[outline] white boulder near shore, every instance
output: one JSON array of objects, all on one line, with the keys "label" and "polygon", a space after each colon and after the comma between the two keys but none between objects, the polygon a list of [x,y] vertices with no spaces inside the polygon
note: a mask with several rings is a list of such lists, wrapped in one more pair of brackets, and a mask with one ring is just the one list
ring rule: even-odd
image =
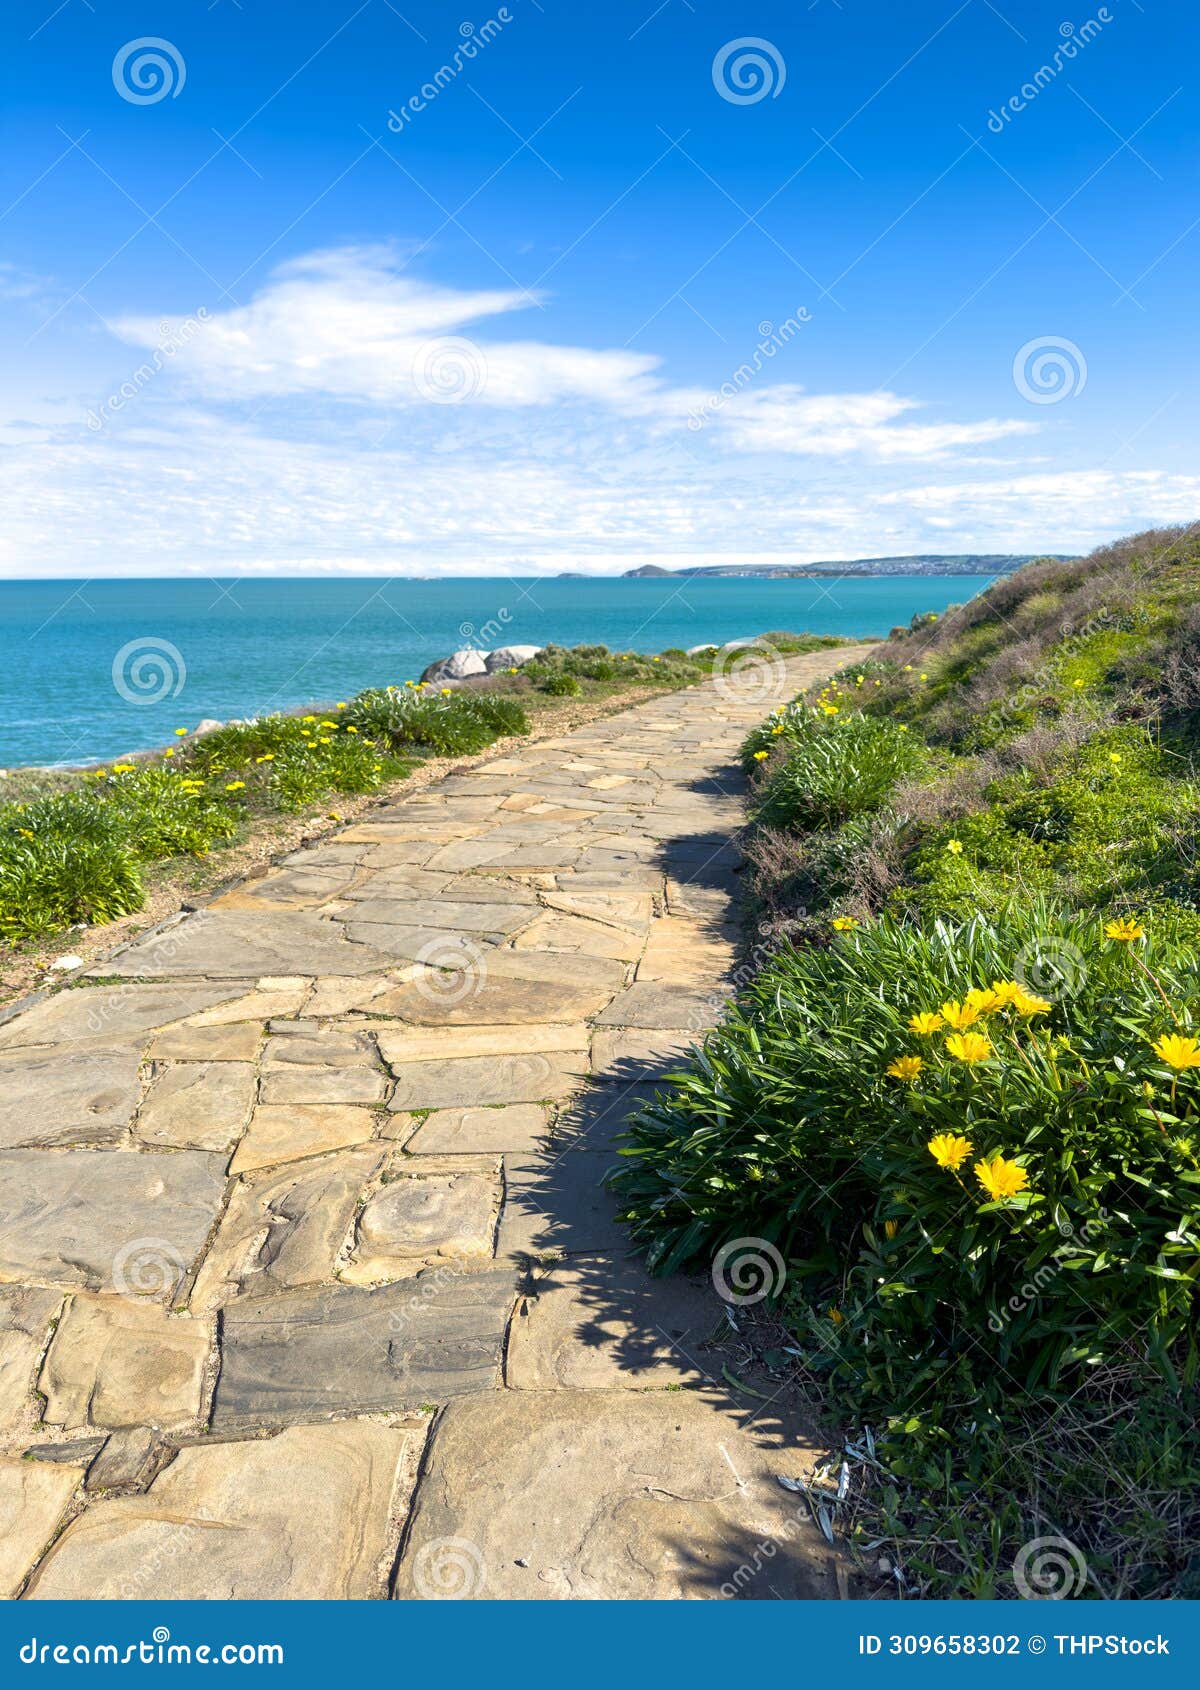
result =
[{"label": "white boulder near shore", "polygon": [[472,648],[461,649],[427,666],[420,678],[423,684],[443,684],[519,667],[536,656],[543,648],[531,645],[513,645],[487,652]]}]

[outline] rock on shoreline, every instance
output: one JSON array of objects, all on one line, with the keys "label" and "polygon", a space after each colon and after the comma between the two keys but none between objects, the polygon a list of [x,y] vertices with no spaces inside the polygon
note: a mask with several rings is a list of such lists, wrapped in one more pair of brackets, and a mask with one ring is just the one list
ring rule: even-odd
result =
[{"label": "rock on shoreline", "polygon": [[520,667],[538,655],[543,647],[531,645],[514,645],[498,648],[490,652],[471,648],[463,648],[427,666],[419,678],[423,684],[443,684]]}]

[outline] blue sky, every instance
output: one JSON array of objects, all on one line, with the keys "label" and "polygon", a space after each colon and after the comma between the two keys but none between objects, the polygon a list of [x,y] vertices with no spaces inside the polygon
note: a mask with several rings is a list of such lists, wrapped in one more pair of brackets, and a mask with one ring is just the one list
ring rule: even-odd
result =
[{"label": "blue sky", "polygon": [[1194,132],[1195,8],[1162,0],[1046,5],[1028,0],[819,0],[778,3],[528,0],[451,7],[422,0],[14,0],[5,9],[6,113],[0,167],[0,454],[5,492],[0,558],[7,575],[607,571],[643,561],[792,560],[928,551],[1080,550],[1132,529],[1198,515],[1192,280],[1200,236]]}]

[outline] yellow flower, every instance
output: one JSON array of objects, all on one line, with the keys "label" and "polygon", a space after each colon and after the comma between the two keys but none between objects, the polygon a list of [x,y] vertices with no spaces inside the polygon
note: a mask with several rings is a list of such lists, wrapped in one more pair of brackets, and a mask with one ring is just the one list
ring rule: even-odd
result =
[{"label": "yellow flower", "polygon": [[1025,988],[1019,982],[1011,981],[993,980],[991,990],[1000,1007],[1006,1007],[1016,1002],[1025,995]]},{"label": "yellow flower", "polygon": [[136,766],[129,763],[121,763],[112,765],[112,773],[117,774],[134,771]]},{"label": "yellow flower", "polygon": [[175,748],[169,748],[163,751],[164,758],[172,758],[176,755]]},{"label": "yellow flower", "polygon": [[828,1311],[828,1316],[832,1323],[836,1325],[842,1324],[845,1318],[842,1312],[837,1307],[831,1307]]},{"label": "yellow flower", "polygon": [[951,1034],[946,1041],[946,1049],[949,1055],[966,1064],[971,1064],[987,1060],[993,1053],[993,1049],[987,1037],[981,1034],[967,1032]]},{"label": "yellow flower", "polygon": [[1011,1000],[1013,1008],[1020,1017],[1028,1017],[1049,1012],[1052,1006],[1050,1001],[1036,995],[1023,992]]},{"label": "yellow flower", "polygon": [[323,736],[318,739],[318,743],[321,745],[327,745],[333,742],[331,736]]},{"label": "yellow flower", "polygon": [[1195,1037],[1172,1034],[1167,1034],[1154,1041],[1152,1048],[1166,1064],[1177,1071],[1194,1067],[1200,1067],[1200,1044]]},{"label": "yellow flower", "polygon": [[927,1148],[940,1167],[953,1171],[957,1170],[971,1153],[973,1147],[970,1140],[964,1137],[950,1134],[939,1134],[928,1141]]},{"label": "yellow flower", "polygon": [[1132,943],[1144,937],[1145,928],[1135,920],[1128,918],[1120,918],[1107,922],[1104,929],[1105,937],[1121,943]]},{"label": "yellow flower", "polygon": [[943,1020],[949,1027],[960,1031],[970,1027],[980,1018],[980,1011],[968,1001],[960,1003],[953,1000],[947,1000],[940,1005],[940,1013]]},{"label": "yellow flower", "polygon": [[180,727],[173,731],[175,731],[176,736],[186,736],[188,732],[187,727]]},{"label": "yellow flower", "polygon": [[991,988],[972,988],[967,993],[964,1000],[965,1007],[976,1010],[980,1015],[996,1011],[1003,1007],[1003,1001],[997,993]]},{"label": "yellow flower", "polygon": [[781,724],[772,728],[771,732],[773,736],[782,734],[785,730],[785,726]]},{"label": "yellow flower", "polygon": [[358,731],[357,727],[352,724],[348,724],[345,731],[349,734],[356,735]]},{"label": "yellow flower", "polygon": [[849,916],[839,916],[832,919],[830,925],[835,931],[842,932],[851,931],[859,925],[857,919]]},{"label": "yellow flower", "polygon": [[1114,752],[1109,752],[1108,757],[1110,762],[1115,765],[1121,763],[1123,759],[1120,753]]},{"label": "yellow flower", "polygon": [[962,842],[956,838],[952,838],[946,842],[946,849],[949,853],[957,855],[962,853],[964,848]]},{"label": "yellow flower", "polygon": [[300,719],[306,723],[312,723],[317,721],[317,717],[312,714],[307,714]]},{"label": "yellow flower", "polygon": [[340,814],[336,812],[328,812],[327,819],[329,819],[336,822],[341,820],[342,818]]},{"label": "yellow flower", "polygon": [[889,1076],[905,1082],[915,1080],[925,1066],[922,1057],[912,1055],[896,1057],[885,1071]]},{"label": "yellow flower", "polygon": [[225,784],[225,791],[232,792],[242,790],[246,784],[240,780],[236,780]]},{"label": "yellow flower", "polygon": [[766,759],[769,755],[766,750],[759,750],[753,754],[754,761],[761,761]]},{"label": "yellow flower", "polygon": [[885,1235],[888,1240],[894,1240],[899,1230],[899,1221],[895,1219],[890,1219],[885,1222],[884,1227]]},{"label": "yellow flower", "polygon": [[903,672],[907,673],[912,671],[913,667],[910,663],[903,666]]},{"label": "yellow flower", "polygon": [[920,681],[928,681],[928,673],[922,672],[919,676]]},{"label": "yellow flower", "polygon": [[340,710],[346,709],[347,705],[346,701],[339,701],[336,707]]},{"label": "yellow flower", "polygon": [[1025,1168],[997,1153],[989,1160],[985,1158],[976,1163],[974,1169],[977,1178],[991,1199],[999,1200],[1014,1196],[1028,1186],[1028,1174]]},{"label": "yellow flower", "polygon": [[325,720],[321,720],[319,726],[326,729],[335,729],[338,725],[335,721]]},{"label": "yellow flower", "polygon": [[917,1033],[928,1035],[936,1032],[941,1029],[944,1023],[942,1016],[934,1012],[916,1012],[910,1018],[908,1023],[909,1029]]},{"label": "yellow flower", "polygon": [[909,727],[908,724],[899,724],[899,728],[898,731],[905,732],[909,731]]},{"label": "yellow flower", "polygon": [[1081,678],[1076,678],[1072,684],[1075,689],[1082,689],[1086,684],[1085,680]]},{"label": "yellow flower", "polygon": [[255,758],[256,764],[260,764],[274,760],[275,753],[264,753]]}]

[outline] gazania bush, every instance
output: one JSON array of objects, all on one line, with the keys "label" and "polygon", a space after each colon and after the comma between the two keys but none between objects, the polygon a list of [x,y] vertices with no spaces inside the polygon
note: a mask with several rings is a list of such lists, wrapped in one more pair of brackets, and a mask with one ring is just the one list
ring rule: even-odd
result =
[{"label": "gazania bush", "polygon": [[[659,1271],[710,1258],[723,1243],[747,1236],[772,1242],[787,1262],[786,1310],[807,1361],[863,1412],[974,1412],[1027,1392],[1066,1390],[1096,1364],[1138,1360],[1190,1381],[1196,1373],[1196,1284],[1200,1255],[1200,958],[1179,934],[1067,914],[1037,903],[1008,908],[1001,919],[919,929],[890,919],[868,927],[843,919],[827,945],[780,953],[759,975],[694,1065],[637,1118],[614,1186]],[[1021,980],[1048,970],[1067,988],[1052,1001]]]},{"label": "gazania bush", "polygon": [[[927,757],[922,742],[893,721],[819,703],[813,708],[783,715],[779,752],[766,763],[767,775],[757,797],[756,820],[766,827],[794,831],[837,827],[884,804],[900,780],[916,771]],[[750,761],[760,760],[769,745],[750,750]]]}]

